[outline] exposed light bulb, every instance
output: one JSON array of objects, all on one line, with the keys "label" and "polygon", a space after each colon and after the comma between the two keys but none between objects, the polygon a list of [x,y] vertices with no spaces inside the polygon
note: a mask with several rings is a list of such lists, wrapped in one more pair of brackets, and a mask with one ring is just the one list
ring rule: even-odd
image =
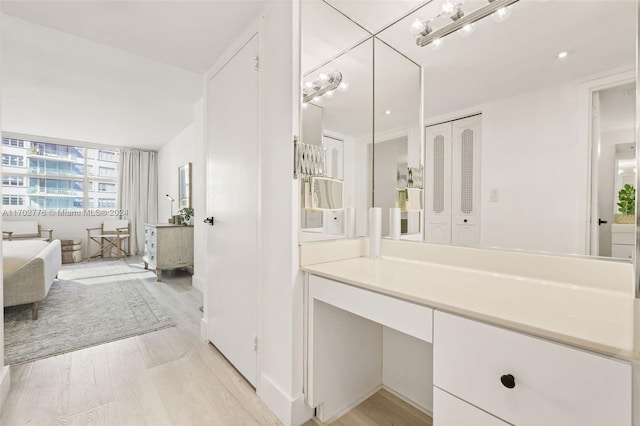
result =
[{"label": "exposed light bulb", "polygon": [[467,37],[474,33],[475,29],[475,25],[472,23],[470,23],[465,25],[460,29],[458,30],[458,34],[462,37]]},{"label": "exposed light bulb", "polygon": [[434,50],[438,50],[442,46],[443,40],[440,38],[435,38],[430,44],[431,48]]},{"label": "exposed light bulb", "polygon": [[559,59],[563,59],[567,58],[570,54],[571,52],[567,50],[566,51],[562,51],[557,54],[557,58]]},{"label": "exposed light bulb", "polygon": [[386,110],[385,113],[387,115],[391,115],[391,110]]},{"label": "exposed light bulb", "polygon": [[340,83],[339,88],[343,91],[344,91],[348,90],[349,86],[349,83],[344,81]]},{"label": "exposed light bulb", "polygon": [[320,76],[318,77],[321,82],[324,82],[328,81],[328,77],[329,78],[327,74],[322,73],[318,75]]},{"label": "exposed light bulb", "polygon": [[315,102],[319,102],[321,101],[321,97],[319,96],[317,96],[313,98],[312,101]]},{"label": "exposed light bulb", "polygon": [[456,5],[451,1],[445,1],[442,6],[442,11],[447,14],[449,14],[453,12],[456,8]]},{"label": "exposed light bulb", "polygon": [[464,16],[464,13],[460,7],[457,7],[454,12],[450,15],[450,19],[453,21],[457,21],[458,20]]},{"label": "exposed light bulb", "polygon": [[308,103],[304,102],[302,105],[302,109],[306,110],[307,108],[308,110]]},{"label": "exposed light bulb", "polygon": [[511,12],[511,7],[507,6],[508,7],[502,7],[498,9],[492,14],[492,18],[497,22],[502,22],[508,18],[510,16]]},{"label": "exposed light bulb", "polygon": [[425,30],[426,26],[426,23],[422,20],[418,18],[416,18],[412,23],[409,29],[410,33],[415,36],[416,36]]},{"label": "exposed light bulb", "polygon": [[327,97],[332,97],[334,94],[334,90],[331,90],[325,93]]},{"label": "exposed light bulb", "polygon": [[308,83],[307,81],[304,85],[306,88],[310,88],[309,89],[313,87],[313,83],[308,81]]}]

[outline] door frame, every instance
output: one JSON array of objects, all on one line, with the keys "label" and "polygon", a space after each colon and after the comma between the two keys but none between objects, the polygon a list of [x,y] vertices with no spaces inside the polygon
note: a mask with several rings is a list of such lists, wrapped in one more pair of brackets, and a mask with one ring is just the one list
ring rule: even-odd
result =
[{"label": "door frame", "polygon": [[636,67],[625,67],[584,81],[579,85],[578,126],[579,141],[586,141],[585,149],[581,150],[582,158],[578,158],[581,169],[578,174],[578,188],[582,187],[580,182],[588,182],[587,191],[580,191],[578,197],[578,210],[577,214],[578,224],[583,223],[583,225],[578,225],[578,252],[590,256],[592,252],[592,244],[596,243],[592,237],[596,232],[598,208],[592,201],[597,199],[597,187],[593,181],[594,176],[593,169],[598,164],[593,161],[597,156],[597,148],[592,131],[592,107],[593,93],[628,83],[636,81]]},{"label": "door frame", "polygon": [[[264,17],[270,7],[268,4],[258,16],[225,51],[205,74],[202,82],[203,104],[202,113],[203,117],[202,124],[202,130],[205,160],[205,189],[211,175],[208,162],[210,151],[208,140],[207,122],[208,112],[208,83],[256,36],[258,41],[258,58],[262,49],[262,44],[260,36],[260,31],[263,25]],[[263,226],[261,213],[262,207],[262,159],[263,155],[261,135],[258,130],[257,141],[257,156],[258,160],[257,181],[257,191],[258,195],[257,204],[258,213],[257,218],[257,233],[256,237],[258,254],[262,253],[262,230]],[[200,337],[204,342],[209,343],[208,332],[209,298],[211,273],[208,262],[204,280],[203,303],[203,314],[200,327]],[[262,258],[259,254],[256,260],[257,268],[256,299],[256,337],[258,342],[262,340],[262,329],[259,325],[262,306],[260,295],[263,290],[263,283],[261,279],[263,267]],[[256,350],[256,378],[255,389],[261,388],[262,364],[261,351]],[[211,200],[208,190],[205,195],[206,213],[205,217],[211,216]],[[259,59],[256,58],[258,69],[258,96],[260,96],[260,76]],[[208,253],[208,238],[205,238],[205,249]],[[258,127],[260,122],[260,117],[258,113]]]}]

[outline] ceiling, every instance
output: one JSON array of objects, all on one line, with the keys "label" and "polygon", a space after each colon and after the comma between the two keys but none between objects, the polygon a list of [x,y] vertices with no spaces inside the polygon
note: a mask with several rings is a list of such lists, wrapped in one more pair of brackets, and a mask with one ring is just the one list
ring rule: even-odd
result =
[{"label": "ceiling", "polygon": [[[431,117],[537,89],[561,85],[619,67],[634,67],[636,58],[635,40],[636,12],[635,1],[622,0],[570,1],[521,1],[513,5],[511,15],[506,21],[498,23],[489,18],[477,22],[474,34],[465,38],[452,34],[444,38],[441,48],[436,51],[429,46],[419,48],[408,31],[410,24],[418,17],[424,19],[434,16],[440,9],[443,0],[436,0],[413,13],[378,36],[423,66],[425,75],[425,117]],[[568,49],[572,52],[565,60],[559,60],[556,53]],[[466,1],[471,11],[477,1]]]},{"label": "ceiling", "polygon": [[257,17],[264,7],[266,1],[235,0],[195,1],[181,0],[159,1],[65,1],[53,0],[41,1],[23,0],[19,1],[3,0],[1,4],[2,13],[16,17],[153,60],[201,74],[205,72],[235,39],[239,34],[239,29],[244,29]]},{"label": "ceiling", "polygon": [[260,13],[265,5],[265,1],[181,1],[9,1],[3,0],[0,4],[2,15],[1,41],[2,55],[2,121],[3,131],[118,146],[158,149],[193,122],[195,103],[203,96],[203,75]]},{"label": "ceiling", "polygon": [[[417,46],[409,30],[411,24],[416,18],[429,19],[440,13],[444,0],[425,1],[325,0],[329,4],[372,32],[385,28],[377,36],[423,67],[425,79],[425,96],[424,113],[427,120],[434,117],[438,118],[493,101],[540,89],[565,85],[586,79],[614,69],[633,69],[636,61],[636,2],[632,0],[538,0],[520,1],[511,7],[511,16],[505,21],[499,23],[488,17],[475,24],[475,32],[466,39],[454,33],[444,38],[440,50]],[[466,0],[462,8],[468,12],[486,3],[486,0]],[[331,39],[341,40],[336,33],[342,30],[332,21],[326,20],[325,28],[332,28]],[[345,43],[322,47],[314,52],[344,51]],[[565,60],[559,60],[556,53],[568,49],[572,52]],[[435,29],[449,21],[446,16],[432,22]],[[352,23],[351,32],[358,26]],[[387,28],[391,22],[398,22]]]}]

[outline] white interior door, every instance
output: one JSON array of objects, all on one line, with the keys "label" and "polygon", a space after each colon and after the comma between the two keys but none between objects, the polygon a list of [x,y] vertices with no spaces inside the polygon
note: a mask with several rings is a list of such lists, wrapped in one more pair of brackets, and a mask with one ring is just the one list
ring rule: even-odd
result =
[{"label": "white interior door", "polygon": [[427,127],[426,131],[425,192],[425,223],[425,241],[447,244],[451,243],[451,141],[452,130],[451,122]]},{"label": "white interior door", "polygon": [[257,373],[255,342],[257,327],[257,301],[258,197],[258,75],[255,58],[258,51],[258,36],[256,35],[208,82],[207,89],[207,202],[208,215],[215,218],[215,225],[208,228],[208,260],[209,264],[207,316],[208,338],[254,387]]},{"label": "white interior door", "polygon": [[479,179],[481,131],[481,114],[452,122],[452,128],[452,244],[470,247],[480,247],[479,209],[480,205],[480,190]]}]

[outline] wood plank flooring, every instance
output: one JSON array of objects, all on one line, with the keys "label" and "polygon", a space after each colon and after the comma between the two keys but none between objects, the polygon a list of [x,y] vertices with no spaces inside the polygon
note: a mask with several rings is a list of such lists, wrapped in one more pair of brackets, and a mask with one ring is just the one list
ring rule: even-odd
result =
[{"label": "wood plank flooring", "polygon": [[[191,275],[183,271],[163,271],[163,281],[157,284],[154,273],[144,273],[140,257],[131,257],[126,261],[140,270],[145,285],[178,326],[33,362],[11,367],[11,389],[0,416],[0,426],[33,425],[37,426],[58,425],[186,426],[197,425],[279,425],[279,421],[256,395],[255,391],[215,348],[199,340],[202,294],[191,286]],[[338,426],[377,425],[432,425],[430,418],[387,392],[381,391],[335,422]]]},{"label": "wood plank flooring", "polygon": [[49,358],[11,367],[11,390],[0,416],[0,425],[111,425],[135,426],[140,425],[230,425],[279,425],[279,421],[258,398],[255,391],[212,345],[201,342],[199,338],[202,298],[202,294],[191,286],[191,275],[183,271],[167,271],[163,273],[163,281],[157,284],[154,273],[144,272],[140,258],[127,258],[128,263],[135,267],[140,267],[140,275],[146,286],[176,323],[174,327]]},{"label": "wood plank flooring", "polygon": [[[403,401],[387,391],[382,389],[350,411],[335,421],[326,423],[335,426],[432,426],[433,422],[431,417]],[[304,426],[315,426],[320,423],[310,419]]]}]

